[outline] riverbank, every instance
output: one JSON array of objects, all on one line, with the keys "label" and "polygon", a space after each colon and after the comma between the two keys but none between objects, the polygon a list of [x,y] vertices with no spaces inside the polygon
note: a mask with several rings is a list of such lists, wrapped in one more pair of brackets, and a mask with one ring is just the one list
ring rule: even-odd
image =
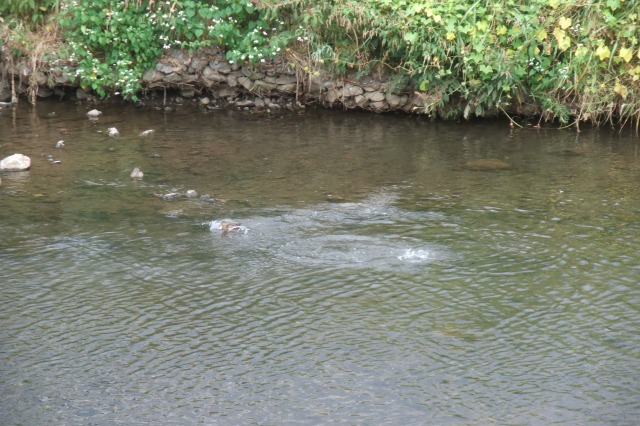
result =
[{"label": "riverbank", "polygon": [[[320,104],[329,108],[356,109],[378,112],[402,111],[407,113],[424,114],[425,94],[418,91],[409,84],[399,87],[392,82],[390,76],[359,76],[355,73],[337,76],[321,69],[306,73],[294,64],[279,58],[261,66],[233,64],[225,59],[222,50],[215,48],[204,48],[192,54],[176,49],[169,50],[153,69],[146,70],[141,79],[141,96],[171,95],[189,99],[197,99],[203,106],[216,107],[236,107],[262,110],[266,109],[295,108],[311,104]],[[21,98],[31,99],[32,103],[44,98],[57,97],[62,100],[84,100],[96,97],[95,93],[73,83],[73,77],[79,69],[68,63],[30,63],[27,57],[20,59],[13,65],[4,69],[5,78],[0,84],[0,103]]]},{"label": "riverbank", "polygon": [[396,111],[454,120],[503,115],[515,125],[548,121],[577,126],[582,123],[640,126],[640,63],[639,26],[633,2],[561,5],[555,0],[537,0],[526,5],[504,0],[485,5],[448,0],[407,2],[339,1],[332,5],[325,2],[287,0],[275,4],[257,1],[242,4],[225,0],[209,2],[185,1],[147,5],[100,0],[76,3],[73,8],[63,0],[57,10],[47,10],[45,17],[60,19],[35,27],[33,37],[19,12],[0,23],[3,42],[0,98],[15,101],[20,95],[33,102],[44,96],[104,98],[117,95],[136,102],[151,92],[177,90],[182,97],[201,98],[203,102],[251,108],[314,103],[333,108],[368,110],[378,112]]}]

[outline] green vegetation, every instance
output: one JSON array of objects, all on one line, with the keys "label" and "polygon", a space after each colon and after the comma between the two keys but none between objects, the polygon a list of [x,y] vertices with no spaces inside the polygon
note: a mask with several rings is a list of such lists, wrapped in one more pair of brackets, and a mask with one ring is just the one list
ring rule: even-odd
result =
[{"label": "green vegetation", "polygon": [[247,60],[254,63],[274,56],[288,41],[280,35],[281,22],[266,22],[263,12],[250,3],[241,3],[231,0],[218,0],[208,4],[191,0],[177,0],[158,2],[124,2],[116,0],[77,0],[77,5],[66,4],[62,21],[72,53],[70,60],[78,64],[76,78],[83,87],[90,87],[101,96],[105,96],[110,90],[121,91],[124,96],[134,99],[141,88],[139,80],[144,71],[153,68],[165,49],[178,48],[192,51],[201,47],[214,45],[227,47],[228,51],[227,57],[231,60]]},{"label": "green vegetation", "polygon": [[58,14],[71,61],[77,64],[76,81],[104,96],[117,91],[134,100],[140,88],[139,78],[144,70],[152,67],[165,49],[176,47],[191,50],[206,46],[223,47],[230,62],[259,63],[279,55],[311,74],[322,71],[334,73],[383,73],[391,77],[396,89],[411,83],[424,101],[424,113],[445,118],[482,116],[490,112],[538,114],[543,118],[568,123],[590,120],[595,123],[640,124],[640,0],[530,0],[497,0],[489,2],[476,0],[259,0],[241,2],[230,0],[194,0],[146,1],[90,0],[61,1],[45,0],[18,0],[0,11],[14,20],[3,24],[5,35],[16,20],[43,24],[50,13]]}]

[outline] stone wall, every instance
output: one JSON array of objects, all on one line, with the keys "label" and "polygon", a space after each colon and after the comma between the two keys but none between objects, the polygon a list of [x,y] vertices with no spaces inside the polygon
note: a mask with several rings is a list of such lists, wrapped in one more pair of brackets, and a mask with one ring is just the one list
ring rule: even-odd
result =
[{"label": "stone wall", "polygon": [[[206,48],[192,54],[172,49],[160,60],[155,68],[144,73],[142,80],[145,91],[177,90],[183,98],[199,98],[204,105],[213,102],[221,105],[251,108],[278,108],[286,104],[302,105],[312,103],[319,103],[327,107],[368,110],[379,112],[391,111],[422,112],[424,103],[424,95],[413,91],[410,86],[400,87],[392,85],[387,77],[375,78],[371,76],[358,77],[354,74],[337,78],[319,69],[309,73],[280,59],[260,66],[232,64],[225,60],[220,50],[213,48]],[[36,95],[41,98],[57,95],[63,96],[71,92],[79,98],[86,96],[82,90],[75,90],[67,73],[63,72],[60,66],[54,66],[44,72],[41,67],[32,67],[24,60],[4,68],[4,75],[0,82],[0,102],[11,99],[10,82],[13,77],[18,95]]]}]

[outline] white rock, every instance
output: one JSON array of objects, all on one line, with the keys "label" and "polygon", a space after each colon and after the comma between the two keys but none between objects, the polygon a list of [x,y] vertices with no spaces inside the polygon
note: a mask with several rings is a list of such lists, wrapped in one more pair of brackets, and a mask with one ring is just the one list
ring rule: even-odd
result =
[{"label": "white rock", "polygon": [[92,111],[87,112],[87,116],[90,118],[98,118],[101,114],[102,116],[102,112],[96,109],[90,110]]},{"label": "white rock", "polygon": [[119,131],[114,127],[110,127],[112,128],[108,128],[108,135],[111,137],[115,137],[119,135]]},{"label": "white rock", "polygon": [[58,149],[63,148],[65,145],[63,140],[61,140],[57,142],[55,146]]},{"label": "white rock", "polygon": [[3,159],[0,163],[0,171],[5,171],[9,172],[14,171],[21,171],[26,170],[30,168],[31,161],[29,157],[22,154],[17,153]]},{"label": "white rock", "polygon": [[149,130],[145,130],[140,133],[139,136],[144,137],[148,136],[154,133],[156,131],[152,129],[147,129]]},{"label": "white rock", "polygon": [[185,195],[189,198],[194,198],[198,197],[198,195],[196,191],[192,189],[191,189],[187,191]]},{"label": "white rock", "polygon": [[136,179],[142,179],[144,175],[142,171],[137,167],[133,169],[133,170],[131,173],[131,178]]}]

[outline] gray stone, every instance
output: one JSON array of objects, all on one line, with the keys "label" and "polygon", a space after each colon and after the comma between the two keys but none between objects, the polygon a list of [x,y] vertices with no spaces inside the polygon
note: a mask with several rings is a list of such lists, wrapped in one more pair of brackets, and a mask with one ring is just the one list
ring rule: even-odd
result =
[{"label": "gray stone", "polygon": [[191,61],[191,56],[189,55],[185,52],[181,50],[177,49],[171,49],[168,54],[168,56],[169,56],[183,65],[189,65]]},{"label": "gray stone", "polygon": [[[102,112],[96,109],[94,109],[87,112],[87,116],[91,118],[96,118],[103,114],[102,113]],[[81,90],[80,88],[79,90]]]},{"label": "gray stone", "polygon": [[283,85],[288,84],[297,83],[297,77],[294,75],[282,75],[277,78],[275,82],[278,84],[282,84]]},{"label": "gray stone", "polygon": [[142,76],[143,81],[151,83],[159,80],[162,78],[162,74],[155,70],[148,70],[143,73],[143,78]]},{"label": "gray stone", "polygon": [[182,97],[187,98],[192,98],[194,97],[196,92],[193,86],[185,86],[181,88],[180,92]]},{"label": "gray stone", "polygon": [[238,81],[237,76],[233,75],[229,75],[227,78],[227,85],[231,87],[236,87],[238,83]]},{"label": "gray stone", "polygon": [[361,107],[363,106],[369,101],[366,96],[362,95],[357,95],[354,100],[357,105]]},{"label": "gray stone", "polygon": [[238,78],[238,83],[242,85],[245,89],[251,91],[253,88],[254,83],[248,77],[244,76],[243,76]]},{"label": "gray stone", "polygon": [[172,73],[167,75],[163,78],[164,82],[173,84],[182,82],[182,77],[178,74],[176,73]]},{"label": "gray stone", "polygon": [[181,194],[176,192],[172,192],[170,193],[164,194],[160,197],[164,200],[167,201],[172,201],[177,199],[181,197],[183,195]]},{"label": "gray stone", "polygon": [[200,58],[193,58],[191,62],[190,68],[194,70],[196,72],[200,72],[207,66],[208,62],[207,60]]},{"label": "gray stone", "polygon": [[179,72],[181,71],[181,67],[178,67],[170,65],[161,61],[156,65],[156,70],[164,74],[169,74]]},{"label": "gray stone", "polygon": [[262,79],[267,75],[265,73],[259,72],[254,71],[251,67],[245,66],[243,66],[241,70],[242,75],[249,78],[253,80]]},{"label": "gray stone", "polygon": [[347,83],[343,88],[342,92],[344,97],[351,97],[363,94],[364,90],[359,86],[357,86]]},{"label": "gray stone", "polygon": [[332,104],[340,97],[340,93],[334,88],[330,88],[327,92],[324,97],[326,101]]},{"label": "gray stone", "polygon": [[30,169],[31,161],[29,157],[19,153],[17,153],[3,159],[0,163],[0,171],[8,172],[21,171]]},{"label": "gray stone", "polygon": [[253,90],[259,93],[268,93],[276,89],[277,85],[276,84],[268,83],[262,80],[256,80],[253,85]]},{"label": "gray stone", "polygon": [[208,105],[210,103],[210,99],[207,97],[202,97],[200,100],[200,104],[203,105]]},{"label": "gray stone", "polygon": [[386,96],[386,100],[390,107],[396,107],[401,104],[402,100],[400,96],[391,93],[387,93]]},{"label": "gray stone", "polygon": [[224,87],[218,91],[218,96],[221,98],[232,98],[236,96],[237,96],[237,90],[232,88]]},{"label": "gray stone", "polygon": [[144,172],[143,174],[142,170],[137,167],[135,167],[132,172],[131,171],[130,177],[137,180],[142,179],[144,176]]},{"label": "gray stone", "polygon": [[384,100],[382,101],[372,102],[370,105],[372,109],[376,110],[377,111],[384,111],[388,109],[388,104]]},{"label": "gray stone", "polygon": [[265,102],[262,98],[256,98],[254,101],[254,103],[257,108],[261,108],[265,107],[266,103]]},{"label": "gray stone", "polygon": [[373,102],[379,102],[384,101],[386,97],[384,93],[379,91],[374,91],[376,92],[368,92],[364,95]]},{"label": "gray stone", "polygon": [[251,107],[255,106],[255,105],[254,101],[250,100],[243,100],[245,101],[240,101],[236,103],[236,106],[239,107]]},{"label": "gray stone", "polygon": [[231,65],[226,61],[222,61],[216,60],[214,61],[210,61],[209,63],[209,67],[219,73],[224,74],[228,74],[232,72]]},{"label": "gray stone", "polygon": [[281,92],[286,93],[295,93],[297,89],[297,85],[294,83],[290,83],[292,84],[283,84],[278,86],[278,90]]},{"label": "gray stone", "polygon": [[219,73],[208,66],[204,68],[203,73],[203,78],[211,82],[219,83],[224,82],[226,81],[226,77],[224,75],[220,74]]}]

